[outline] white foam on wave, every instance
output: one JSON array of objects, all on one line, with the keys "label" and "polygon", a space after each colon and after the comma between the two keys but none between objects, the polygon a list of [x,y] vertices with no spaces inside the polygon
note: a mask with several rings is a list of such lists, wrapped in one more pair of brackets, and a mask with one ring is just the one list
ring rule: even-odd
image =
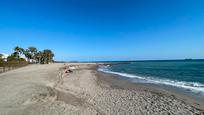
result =
[{"label": "white foam on wave", "polygon": [[174,80],[164,79],[149,77],[143,77],[131,74],[124,73],[118,72],[114,72],[109,70],[108,67],[104,66],[105,67],[101,67],[97,70],[104,72],[117,75],[124,76],[122,77],[135,78],[146,82],[142,82],[144,83],[148,83],[161,84],[177,87],[183,88],[185,89],[193,91],[191,92],[200,93],[204,93],[204,84],[199,83],[195,82],[191,82],[179,81]]}]

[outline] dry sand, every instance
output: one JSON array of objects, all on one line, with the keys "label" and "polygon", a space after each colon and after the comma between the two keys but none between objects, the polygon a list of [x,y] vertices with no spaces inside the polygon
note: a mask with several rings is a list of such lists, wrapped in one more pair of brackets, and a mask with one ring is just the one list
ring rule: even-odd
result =
[{"label": "dry sand", "polygon": [[76,65],[76,69],[71,73],[65,73],[64,64],[35,65],[31,65],[21,68],[0,74],[0,115],[56,115],[79,114],[91,115],[94,114],[129,114],[136,115],[134,114],[143,115],[163,115],[176,114],[183,115],[204,114],[202,111],[203,107],[204,107],[202,102],[198,102],[188,99],[183,100],[172,93],[167,93],[163,91],[158,91],[152,88],[148,88],[138,85],[132,84],[126,81],[116,79],[114,76],[102,73],[96,71],[96,64],[79,64],[69,63],[65,65]]}]

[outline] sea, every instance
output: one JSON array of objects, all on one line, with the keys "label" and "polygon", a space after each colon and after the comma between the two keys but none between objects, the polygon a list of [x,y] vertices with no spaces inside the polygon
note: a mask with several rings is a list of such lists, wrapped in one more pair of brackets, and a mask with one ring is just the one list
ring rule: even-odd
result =
[{"label": "sea", "polygon": [[102,66],[99,67],[99,71],[100,71],[121,76],[125,78],[128,78],[131,82],[145,84],[150,84],[157,85],[160,87],[164,87],[164,89],[170,89],[178,91],[191,96],[197,97],[203,100],[204,100],[204,60],[158,60],[154,61],[132,61],[125,63],[117,64],[113,64]]}]

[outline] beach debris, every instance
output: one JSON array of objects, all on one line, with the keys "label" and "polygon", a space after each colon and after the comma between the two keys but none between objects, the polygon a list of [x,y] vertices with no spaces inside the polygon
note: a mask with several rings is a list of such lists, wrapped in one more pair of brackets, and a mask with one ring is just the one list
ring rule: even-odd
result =
[{"label": "beach debris", "polygon": [[74,72],[70,69],[69,69],[64,72],[66,73],[70,73]]},{"label": "beach debris", "polygon": [[76,67],[72,66],[68,68],[72,70],[76,69]]}]

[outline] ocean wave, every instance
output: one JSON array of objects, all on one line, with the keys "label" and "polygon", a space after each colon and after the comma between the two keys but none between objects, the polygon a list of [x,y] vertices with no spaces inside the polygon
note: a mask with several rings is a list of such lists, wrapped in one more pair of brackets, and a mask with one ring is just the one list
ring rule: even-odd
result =
[{"label": "ocean wave", "polygon": [[162,84],[172,86],[186,89],[196,93],[204,93],[204,84],[199,83],[195,82],[193,82],[179,81],[167,79],[156,78],[150,77],[144,77],[131,74],[119,72],[116,72],[110,71],[108,66],[100,66],[98,70],[103,72],[117,75],[134,79],[138,79],[137,82],[158,84]]}]

